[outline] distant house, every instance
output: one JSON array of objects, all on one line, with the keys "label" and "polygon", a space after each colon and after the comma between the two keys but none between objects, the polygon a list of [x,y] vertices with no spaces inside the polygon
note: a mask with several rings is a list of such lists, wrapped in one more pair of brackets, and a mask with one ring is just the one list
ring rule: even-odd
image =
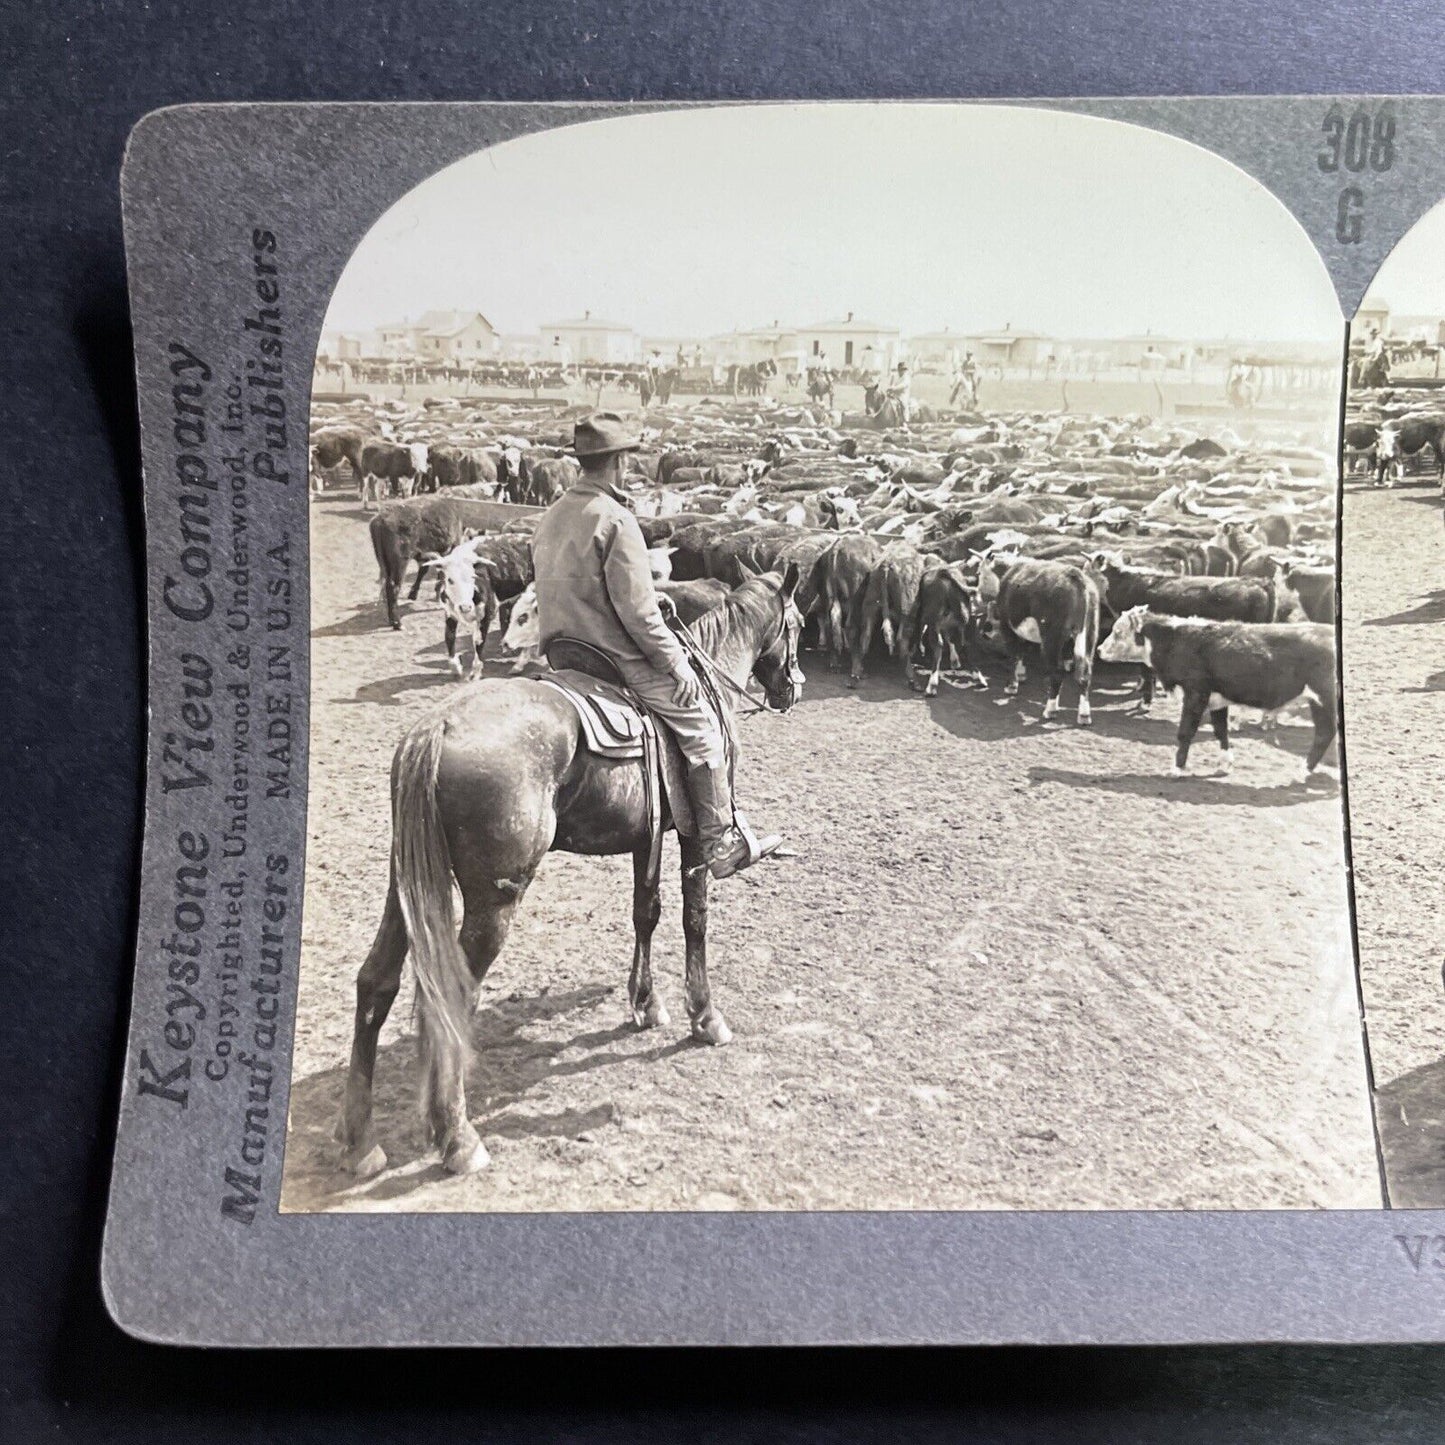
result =
[{"label": "distant house", "polygon": [[804,358],[824,356],[833,368],[846,368],[861,365],[864,350],[870,347],[873,356],[883,365],[892,365],[900,349],[900,333],[898,328],[856,318],[851,310],[841,320],[821,321],[799,328],[796,334],[799,348]]},{"label": "distant house", "polygon": [[483,313],[472,311],[437,311],[425,312],[415,327],[415,354],[422,360],[461,362],[471,362],[497,357],[499,350],[499,334]]},{"label": "distant house", "polygon": [[581,318],[546,323],[539,328],[543,357],[555,355],[565,357],[573,364],[622,363],[638,360],[639,338],[634,329],[627,324],[594,318],[589,310]]},{"label": "distant house", "polygon": [[971,349],[980,365],[996,365],[1006,367],[1031,366],[1044,363],[1054,355],[1053,339],[1041,332],[1026,329],[1016,330],[1007,323],[1001,330],[971,333],[962,339],[966,351]]}]

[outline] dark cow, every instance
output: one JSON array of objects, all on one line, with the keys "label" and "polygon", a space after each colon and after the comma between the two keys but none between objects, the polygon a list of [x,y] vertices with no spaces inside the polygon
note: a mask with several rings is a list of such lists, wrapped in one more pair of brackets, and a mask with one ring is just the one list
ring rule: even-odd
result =
[{"label": "dark cow", "polygon": [[888,544],[869,575],[859,602],[851,639],[849,687],[856,688],[862,678],[864,662],[871,647],[875,630],[881,631],[885,647],[901,662],[905,681],[911,678],[911,660],[916,640],[914,629],[920,586],[924,571],[924,558],[911,543],[899,540]]},{"label": "dark cow", "polygon": [[[370,522],[371,543],[380,571],[382,596],[390,626],[399,630],[398,598],[407,566],[413,558],[424,559],[446,555],[473,533],[485,530],[488,516],[494,509],[491,504],[439,495],[406,500],[385,506]],[[417,597],[422,574],[419,568],[411,593],[412,600]]]},{"label": "dark cow", "polygon": [[1377,485],[1384,485],[1387,471],[1399,476],[1403,474],[1404,458],[1417,455],[1427,448],[1433,453],[1438,477],[1445,483],[1445,421],[1438,417],[1412,417],[1397,421],[1389,421],[1380,426],[1376,451],[1375,480]]},{"label": "dark cow", "polygon": [[389,496],[408,496],[417,478],[426,473],[429,448],[420,443],[404,445],[385,441],[371,440],[364,445],[361,455],[360,499],[364,507],[373,496],[379,506],[384,491]]},{"label": "dark cow", "polygon": [[1376,452],[1379,435],[1379,424],[1372,422],[1354,422],[1345,425],[1342,441],[1346,475],[1359,470],[1358,463],[1364,462],[1363,470],[1373,474],[1376,466]]},{"label": "dark cow", "polygon": [[697,468],[700,472],[713,463],[713,457],[694,450],[670,449],[663,452],[658,461],[657,472],[657,480],[660,485],[672,485],[675,472],[683,468]]},{"label": "dark cow", "polygon": [[355,427],[335,427],[319,430],[311,441],[311,459],[312,489],[314,493],[320,493],[320,471],[338,466],[344,460],[350,463],[354,480],[359,490],[363,479],[362,453],[369,438],[365,432]]},{"label": "dark cow", "polygon": [[[927,659],[928,677],[923,691],[929,698],[937,695],[945,653],[949,654],[955,669],[969,669],[976,642],[979,614],[976,571],[972,578],[961,565],[943,563],[933,558],[925,558],[912,632]],[[970,682],[985,689],[988,681],[976,667],[971,670]],[[910,666],[908,673],[910,687],[916,690],[918,684]]]},{"label": "dark cow", "polygon": [[438,491],[461,486],[473,486],[497,482],[497,462],[485,451],[449,446],[432,445],[429,450],[429,468],[420,490]]},{"label": "dark cow", "polygon": [[[1183,576],[1140,570],[1121,565],[1120,558],[1099,553],[1093,560],[1104,585],[1103,597],[1105,628],[1112,626],[1118,616],[1139,605],[1159,614],[1206,619],[1260,623],[1304,620],[1305,616],[1293,594],[1271,578]],[[1141,710],[1147,713],[1152,705],[1155,679],[1147,668],[1143,669]]]},{"label": "dark cow", "polygon": [[1077,720],[1082,727],[1091,724],[1089,693],[1095,649],[1099,635],[1101,583],[1096,574],[1074,565],[1049,560],[1023,560],[1006,567],[1000,574],[994,567],[982,568],[980,598],[991,603],[999,634],[1014,663],[1014,672],[1005,692],[1014,696],[1027,675],[1023,658],[1026,647],[1038,647],[1048,678],[1048,696],[1042,713],[1045,720],[1057,714],[1064,675],[1072,671],[1079,694]]},{"label": "dark cow", "polygon": [[498,498],[515,504],[546,507],[562,495],[578,476],[578,463],[571,457],[538,457],[531,452],[509,447],[504,448],[497,466]]},{"label": "dark cow", "polygon": [[816,599],[821,639],[840,666],[848,653],[857,618],[857,606],[862,597],[870,575],[882,557],[882,548],[876,540],[864,534],[848,533],[839,536],[838,542],[819,556],[808,584],[809,594]]},{"label": "dark cow", "polygon": [[1336,620],[1336,575],[1333,568],[1318,568],[1286,563],[1281,574],[1286,586],[1296,594],[1306,617],[1312,622],[1332,625]]},{"label": "dark cow", "polygon": [[1304,770],[1305,779],[1314,772],[1334,737],[1337,724],[1336,665],[1333,627],[1314,623],[1258,624],[1191,620],[1162,616],[1139,606],[1120,617],[1098,655],[1108,662],[1139,662],[1150,668],[1167,688],[1183,690],[1177,749],[1170,777],[1185,775],[1190,745],[1207,710],[1220,745],[1222,770],[1227,773],[1233,761],[1227,725],[1230,704],[1274,712],[1303,696],[1308,701],[1315,732]]},{"label": "dark cow", "polygon": [[668,545],[674,548],[671,559],[672,578],[679,581],[697,580],[708,575],[706,559],[708,547],[718,538],[752,528],[753,524],[739,518],[720,516],[709,516],[702,521],[674,530],[668,539]]},{"label": "dark cow", "polygon": [[778,556],[798,538],[797,529],[781,524],[762,524],[715,536],[704,548],[703,566],[706,575],[720,580],[732,587],[738,586],[750,576],[775,569]]}]

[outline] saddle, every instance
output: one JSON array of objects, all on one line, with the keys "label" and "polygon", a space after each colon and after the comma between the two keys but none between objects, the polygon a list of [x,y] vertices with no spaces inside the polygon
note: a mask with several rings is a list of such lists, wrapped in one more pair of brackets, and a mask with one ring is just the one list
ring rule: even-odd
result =
[{"label": "saddle", "polygon": [[697,829],[686,783],[686,763],[670,730],[630,690],[610,658],[589,644],[572,638],[554,638],[544,650],[552,672],[535,679],[561,692],[577,713],[586,749],[599,757],[622,761],[641,760],[649,819],[649,880],[655,880],[660,870],[664,800],[673,825],[681,835],[693,835]]}]

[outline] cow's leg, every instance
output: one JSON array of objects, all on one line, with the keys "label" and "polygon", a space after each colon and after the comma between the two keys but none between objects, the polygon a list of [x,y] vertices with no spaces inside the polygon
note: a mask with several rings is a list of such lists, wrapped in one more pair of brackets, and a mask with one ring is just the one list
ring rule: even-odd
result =
[{"label": "cow's leg", "polygon": [[913,658],[918,641],[914,616],[911,612],[905,612],[897,631],[897,650],[901,665],[903,680],[910,690],[913,686]]},{"label": "cow's leg", "polygon": [[668,1012],[655,991],[650,958],[651,943],[661,912],[659,879],[647,879],[650,848],[645,844],[633,852],[633,897],[634,953],[629,983],[629,996],[634,1022],[640,1030],[666,1025],[671,1021]]},{"label": "cow's leg", "polygon": [[[927,643],[929,659],[929,674],[924,689],[925,697],[937,697],[945,645],[944,639],[941,631],[930,629]],[[916,682],[911,682],[912,686],[916,687]]]},{"label": "cow's leg", "polygon": [[683,918],[686,952],[685,975],[685,999],[693,1037],[713,1045],[725,1045],[732,1039],[731,1031],[721,1012],[712,1004],[706,970],[706,944],[709,872],[705,863],[705,850],[700,840],[694,835],[680,839],[682,871]]},{"label": "cow's leg", "polygon": [[849,688],[857,688],[862,677],[865,659],[871,647],[878,618],[878,609],[870,605],[866,596],[860,606],[856,625],[853,629],[849,678]]},{"label": "cow's leg", "polygon": [[468,680],[474,680],[482,674],[483,668],[483,651],[485,646],[487,633],[486,621],[483,615],[479,612],[473,632],[473,655],[471,667],[468,674]]},{"label": "cow's leg", "polygon": [[1189,749],[1207,708],[1208,696],[1194,691],[1185,691],[1177,737],[1176,756],[1169,775],[1176,778],[1185,776]]},{"label": "cow's leg", "polygon": [[1081,634],[1080,643],[1076,645],[1074,673],[1076,685],[1078,689],[1077,722],[1080,726],[1090,726],[1092,721],[1090,693],[1091,688],[1093,659]]},{"label": "cow's leg", "polygon": [[401,623],[398,610],[398,601],[399,589],[397,581],[389,570],[384,570],[382,578],[382,595],[389,623],[393,630],[401,630]]},{"label": "cow's leg", "polygon": [[1306,779],[1318,769],[1324,754],[1335,737],[1337,722],[1333,695],[1321,700],[1310,694],[1308,701],[1314,728],[1314,735],[1303,773]]},{"label": "cow's leg", "polygon": [[1061,691],[1067,665],[1068,648],[1063,642],[1047,630],[1042,630],[1041,649],[1047,673],[1047,695],[1042,714],[1045,720],[1052,719],[1059,712]]},{"label": "cow's leg", "polygon": [[[414,602],[418,599],[424,573],[424,569],[420,559],[418,559],[416,572],[407,599]],[[440,573],[438,573],[438,581],[440,584]]]},{"label": "cow's leg", "polygon": [[394,880],[389,887],[378,932],[357,978],[357,994],[352,1049],[342,1108],[333,1136],[342,1146],[340,1168],[365,1179],[385,1169],[388,1159],[377,1141],[373,1119],[373,1078],[379,1033],[397,996],[407,948],[407,935]]},{"label": "cow's leg", "polygon": [[462,671],[462,665],[457,653],[456,642],[458,626],[456,617],[448,616],[445,621],[445,639],[449,670],[460,678]]},{"label": "cow's leg", "polygon": [[1019,644],[1005,634],[1005,643],[1013,664],[1011,678],[1005,689],[1005,696],[1016,696],[1022,685],[1027,679],[1027,670]]},{"label": "cow's leg", "polygon": [[1143,665],[1139,682],[1140,701],[1138,710],[1141,715],[1148,715],[1151,711],[1155,690],[1155,676],[1151,668]]},{"label": "cow's leg", "polygon": [[1220,770],[1223,775],[1228,775],[1232,770],[1233,756],[1229,734],[1229,711],[1228,706],[1212,709],[1209,714],[1212,727],[1221,749],[1220,760]]}]

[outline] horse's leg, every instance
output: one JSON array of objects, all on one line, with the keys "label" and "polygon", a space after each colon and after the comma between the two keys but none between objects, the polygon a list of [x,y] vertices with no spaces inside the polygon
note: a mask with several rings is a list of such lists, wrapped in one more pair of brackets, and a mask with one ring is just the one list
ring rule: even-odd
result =
[{"label": "horse's leg", "polygon": [[[503,880],[476,888],[463,887],[465,911],[459,941],[469,965],[471,980],[468,1015],[474,1007],[482,980],[502,948],[518,903],[531,877],[524,880]],[[489,1155],[468,1113],[464,1067],[437,1071],[432,1083],[427,1122],[431,1138],[447,1171],[458,1175],[476,1172],[489,1164]]]},{"label": "horse's leg", "polygon": [[647,880],[650,848],[645,845],[633,852],[634,889],[633,894],[633,919],[635,935],[634,955],[629,982],[629,995],[634,1021],[639,1029],[668,1025],[670,1020],[669,1014],[655,991],[650,958],[651,943],[661,912],[659,879]]},{"label": "horse's leg", "polygon": [[682,870],[683,918],[686,948],[685,979],[685,1000],[694,1037],[710,1044],[722,1045],[731,1041],[731,1031],[721,1012],[712,1005],[706,970],[706,941],[709,875],[702,842],[695,836],[680,838]]},{"label": "horse's leg", "polygon": [[340,1167],[363,1178],[377,1174],[386,1167],[386,1157],[376,1139],[373,1121],[372,1085],[379,1032],[398,993],[407,947],[405,926],[394,881],[389,888],[380,925],[371,948],[358,976],[353,1044],[342,1109],[333,1136],[343,1146]]}]

